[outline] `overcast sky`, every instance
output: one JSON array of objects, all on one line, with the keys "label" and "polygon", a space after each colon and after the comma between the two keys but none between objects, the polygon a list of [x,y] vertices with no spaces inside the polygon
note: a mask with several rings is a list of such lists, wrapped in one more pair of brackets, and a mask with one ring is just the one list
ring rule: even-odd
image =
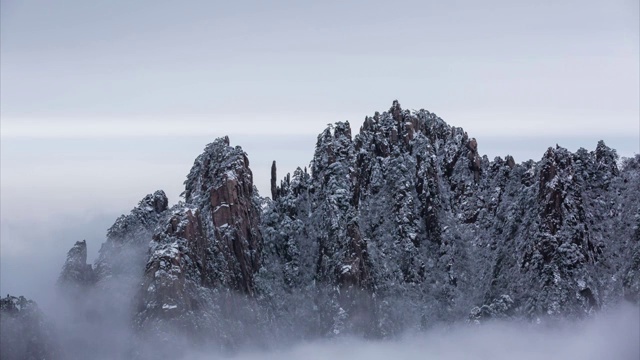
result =
[{"label": "overcast sky", "polygon": [[1,120],[1,293],[31,291],[20,282],[51,282],[73,242],[87,237],[94,258],[105,230],[119,214],[129,211],[145,194],[163,188],[175,203],[194,159],[214,137],[226,135],[248,152],[257,186],[267,196],[269,167],[272,160],[278,160],[280,176],[310,162],[316,135],[333,121],[349,120],[357,130],[365,116],[388,109],[395,98],[408,109],[426,108],[478,139],[480,152],[491,157],[513,154],[517,161],[540,158],[548,146],[559,144],[573,150],[582,147],[593,149],[600,138],[625,157],[640,152],[640,61],[639,6],[637,0],[527,1],[268,1],[141,1],[1,0],[0,116]]}]

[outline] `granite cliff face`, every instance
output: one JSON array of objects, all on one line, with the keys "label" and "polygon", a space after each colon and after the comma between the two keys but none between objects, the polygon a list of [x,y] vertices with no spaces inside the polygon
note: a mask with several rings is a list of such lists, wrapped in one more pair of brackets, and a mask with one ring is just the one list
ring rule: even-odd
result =
[{"label": "granite cliff face", "polygon": [[122,215],[110,229],[94,266],[86,264],[86,243],[78,242],[70,251],[59,282],[110,299],[137,337],[163,339],[163,354],[178,350],[177,335],[188,337],[193,342],[228,347],[255,342],[352,334],[385,338],[409,329],[427,329],[442,322],[471,321],[511,317],[536,321],[583,317],[624,300],[640,302],[640,156],[619,163],[615,152],[600,141],[594,151],[579,149],[575,154],[559,146],[547,149],[541,160],[518,163],[510,156],[491,160],[480,154],[481,144],[462,129],[448,125],[432,112],[403,110],[396,101],[388,111],[367,118],[355,136],[348,121],[331,125],[319,135],[310,168],[299,168],[279,181],[275,160],[271,168],[271,198],[261,198],[255,189],[247,155],[239,146],[231,147],[227,137],[214,140],[196,160],[185,182],[184,200],[171,207],[162,190],[146,196],[127,216]]},{"label": "granite cliff face", "polygon": [[[355,331],[360,323],[365,333],[386,336],[410,327],[427,328],[438,322],[466,318],[477,321],[492,317],[516,317],[534,320],[558,317],[581,318],[624,297],[637,301],[637,260],[628,249],[637,249],[637,217],[639,207],[638,156],[618,166],[616,153],[601,141],[594,152],[581,149],[574,154],[561,147],[548,148],[541,161],[516,164],[512,156],[490,160],[478,154],[479,143],[460,128],[450,126],[430,112],[402,110],[396,101],[388,112],[367,117],[358,134],[352,138],[349,123],[336,123],[319,135],[310,175],[299,170],[273,190],[275,200],[264,211],[263,231],[268,261],[280,274],[279,293],[271,298],[274,304],[306,292],[308,303],[321,298],[316,306],[318,323],[308,326],[332,334]],[[296,317],[296,312],[281,304],[279,317]],[[354,289],[359,289],[359,297],[350,298]]]},{"label": "granite cliff face", "polygon": [[184,201],[171,208],[159,223],[153,235],[138,297],[138,309],[135,319],[136,326],[143,330],[162,332],[168,328],[178,326],[189,330],[191,338],[209,340],[213,337],[224,342],[236,343],[231,333],[222,331],[223,327],[229,329],[231,319],[243,318],[241,314],[250,310],[243,307],[237,299],[252,298],[256,295],[254,277],[260,268],[262,240],[259,224],[261,210],[247,156],[240,147],[229,147],[229,138],[220,138],[207,146],[203,154],[197,158],[185,182]]}]

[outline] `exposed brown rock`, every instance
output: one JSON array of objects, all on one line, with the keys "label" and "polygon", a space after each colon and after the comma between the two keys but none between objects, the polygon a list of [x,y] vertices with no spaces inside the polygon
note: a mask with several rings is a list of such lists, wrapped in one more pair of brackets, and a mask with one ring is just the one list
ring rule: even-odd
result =
[{"label": "exposed brown rock", "polygon": [[[179,312],[187,312],[193,310],[197,303],[197,299],[192,299],[188,292],[185,276],[199,269],[188,269],[195,264],[206,264],[208,243],[204,232],[198,209],[187,209],[174,212],[167,220],[160,232],[154,235],[154,241],[162,243],[165,238],[186,240],[187,247],[176,246],[170,243],[165,244],[156,248],[146,266],[144,280],[141,288],[147,290],[141,293],[140,307],[144,312],[155,311],[157,316],[165,317],[172,314],[163,314],[168,310],[161,307],[154,309],[146,309],[146,304],[150,302],[175,305]],[[212,287],[218,285],[211,277],[206,276],[204,269],[200,269],[200,279],[204,286]],[[147,313],[146,318],[151,314]]]},{"label": "exposed brown rock", "polygon": [[[258,230],[259,220],[257,210],[253,208],[252,200],[253,194],[253,182],[245,182],[237,180],[247,177],[239,176],[235,178],[227,178],[223,185],[212,190],[210,196],[213,223],[216,228],[216,237],[228,241],[234,257],[238,261],[242,277],[241,289],[249,293],[253,293],[253,275],[259,268],[258,258],[250,255],[253,250],[258,249],[261,243],[261,236]],[[248,168],[240,168],[238,172],[251,172]]]},{"label": "exposed brown rock", "polygon": [[404,118],[402,113],[402,109],[398,101],[399,100],[394,100],[391,108],[390,111],[393,118],[397,122],[402,122]]},{"label": "exposed brown rock", "polygon": [[218,280],[233,289],[253,294],[253,274],[259,270],[262,239],[259,229],[259,210],[253,201],[254,197],[253,175],[249,167],[249,161],[242,148],[229,146],[229,140],[227,136],[207,146],[204,153],[198,158],[187,179],[185,193],[186,202],[202,210],[201,215],[203,224],[210,224],[205,227],[206,236],[212,241],[217,255],[211,264],[223,278]]},{"label": "exposed brown rock", "polygon": [[345,264],[338,275],[338,282],[344,286],[355,285],[361,288],[365,288],[369,286],[369,273],[368,262],[366,252],[366,245],[361,236],[359,227],[356,222],[352,222],[347,225],[347,236],[349,237],[350,257],[344,260],[343,264]]}]

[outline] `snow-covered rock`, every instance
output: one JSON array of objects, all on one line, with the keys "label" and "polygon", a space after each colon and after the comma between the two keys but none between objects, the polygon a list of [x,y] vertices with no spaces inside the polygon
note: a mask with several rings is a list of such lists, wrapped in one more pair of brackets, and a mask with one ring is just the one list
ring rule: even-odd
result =
[{"label": "snow-covered rock", "polygon": [[60,353],[56,343],[52,325],[47,320],[35,302],[27,299],[22,296],[18,297],[8,295],[4,298],[0,298],[0,357],[4,360],[38,360],[43,359],[48,360],[61,359]]},{"label": "snow-covered rock", "polygon": [[366,118],[358,134],[353,135],[349,122],[337,122],[319,134],[310,167],[301,167],[278,182],[276,163],[271,166],[271,199],[258,196],[247,154],[224,137],[211,142],[196,160],[185,182],[184,200],[170,208],[162,190],[146,196],[130,214],[119,218],[109,231],[94,267],[86,264],[86,244],[78,242],[71,251],[60,278],[106,290],[122,282],[135,292],[135,297],[119,298],[138,333],[168,339],[177,331],[201,342],[213,341],[227,347],[267,339],[346,335],[391,336],[407,329],[425,329],[439,323],[509,317],[540,321],[547,318],[582,317],[626,299],[640,302],[640,156],[619,162],[616,152],[600,141],[593,152],[583,149],[573,153],[559,146],[547,149],[541,160],[518,163],[509,155],[491,160],[481,154],[481,144],[460,128],[450,126],[432,112],[403,110],[397,100],[388,111]]}]

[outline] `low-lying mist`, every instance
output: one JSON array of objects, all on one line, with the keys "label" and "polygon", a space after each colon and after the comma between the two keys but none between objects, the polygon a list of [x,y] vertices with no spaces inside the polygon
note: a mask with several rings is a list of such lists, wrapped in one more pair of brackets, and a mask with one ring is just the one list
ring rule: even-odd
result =
[{"label": "low-lying mist", "polygon": [[[247,360],[329,359],[333,360],[426,359],[460,360],[467,359],[489,359],[493,360],[520,359],[636,360],[640,358],[640,308],[627,302],[601,311],[583,320],[544,320],[539,323],[517,320],[499,320],[476,323],[441,324],[425,331],[407,331],[402,335],[385,339],[369,339],[347,335],[330,338],[295,336],[272,336],[250,331],[250,326],[241,331],[233,327],[219,329],[221,333],[242,339],[236,342],[237,346],[229,346],[198,341],[177,328],[163,336],[146,337],[133,328],[129,317],[131,309],[124,305],[131,294],[131,284],[106,284],[71,301],[67,291],[43,306],[44,313],[51,324],[58,351],[51,359],[174,359],[195,360],[224,359]],[[272,332],[279,332],[276,324]]]},{"label": "low-lying mist", "polygon": [[[422,359],[460,360],[465,359],[526,359],[635,360],[640,359],[640,310],[637,305],[624,304],[602,310],[588,318],[578,321],[543,321],[539,324],[513,320],[499,320],[486,322],[480,325],[469,323],[433,325],[432,330],[407,332],[381,341],[346,335],[328,338],[310,334],[308,326],[293,318],[274,317],[255,326],[256,316],[250,301],[241,295],[227,295],[226,303],[233,303],[231,308],[247,310],[234,312],[222,307],[216,311],[223,316],[216,318],[217,333],[211,337],[225,339],[216,343],[204,341],[178,328],[174,328],[169,332],[146,337],[134,323],[133,315],[140,304],[137,298],[144,259],[139,256],[147,251],[144,246],[132,252],[122,251],[113,258],[120,272],[102,280],[95,287],[71,289],[57,287],[55,292],[23,277],[17,277],[28,294],[44,294],[36,299],[50,330],[57,352],[47,359],[105,359],[174,359],[197,360],[220,359],[254,360],[263,359],[329,359],[333,360]],[[19,335],[19,324],[3,316],[1,327],[3,339],[11,338],[24,343],[19,349],[28,349],[31,340],[5,336],[11,331]],[[313,304],[290,298],[286,305],[305,314]],[[407,320],[416,314],[402,310],[406,299],[402,298],[393,307]],[[13,353],[8,357],[7,344],[2,342],[2,359],[26,359],[19,354]],[[53,274],[45,275],[35,272],[50,281],[58,274],[52,270]],[[44,264],[56,270],[59,264]],[[131,268],[122,264],[138,264]],[[12,272],[19,275],[25,272]],[[217,305],[225,302],[212,302]]]},{"label": "low-lying mist", "polygon": [[197,360],[220,359],[252,360],[265,359],[269,360],[306,359],[356,360],[361,359],[373,360],[382,359],[438,359],[449,360],[480,359],[503,360],[509,359],[532,360],[545,359],[549,360],[560,359],[601,360],[609,359],[624,360],[640,359],[640,312],[637,306],[626,304],[617,308],[602,312],[589,319],[573,322],[556,323],[552,325],[540,325],[510,321],[497,321],[480,325],[464,324],[417,333],[408,333],[398,339],[384,340],[368,340],[357,338],[328,339],[302,342],[285,346],[274,345],[272,349],[242,349],[232,354],[208,353],[200,352],[187,354],[182,359]]},{"label": "low-lying mist", "polygon": [[[602,310],[588,318],[577,321],[543,321],[539,324],[524,321],[508,320],[491,321],[480,324],[467,323],[434,325],[430,330],[408,332],[381,341],[346,335],[329,338],[309,334],[309,328],[293,319],[275,318],[254,329],[253,316],[244,311],[221,310],[216,337],[226,339],[217,343],[202,341],[176,327],[158,337],[156,333],[147,337],[135,328],[132,315],[140,304],[137,298],[140,268],[133,268],[131,272],[105,279],[94,287],[79,289],[60,288],[37,301],[47,323],[57,352],[47,359],[134,359],[141,360],[166,358],[192,360],[226,359],[247,360],[270,359],[329,359],[333,360],[426,359],[460,360],[465,359],[526,359],[635,360],[640,359],[640,308],[628,303]],[[18,349],[28,349],[30,340],[4,336],[12,331],[19,335],[17,323],[2,317],[2,339],[10,338],[25,344]],[[120,252],[117,259],[125,263],[144,264],[137,253]],[[241,295],[231,294],[227,300],[235,305],[237,309],[252,309]],[[304,310],[306,304],[291,301],[289,305]],[[25,357],[13,352],[6,359],[24,359]],[[8,353],[7,344],[2,342],[3,360]],[[402,316],[408,319],[413,315],[406,311]],[[402,309],[402,299],[397,306]],[[280,323],[291,325],[285,328]]]}]

